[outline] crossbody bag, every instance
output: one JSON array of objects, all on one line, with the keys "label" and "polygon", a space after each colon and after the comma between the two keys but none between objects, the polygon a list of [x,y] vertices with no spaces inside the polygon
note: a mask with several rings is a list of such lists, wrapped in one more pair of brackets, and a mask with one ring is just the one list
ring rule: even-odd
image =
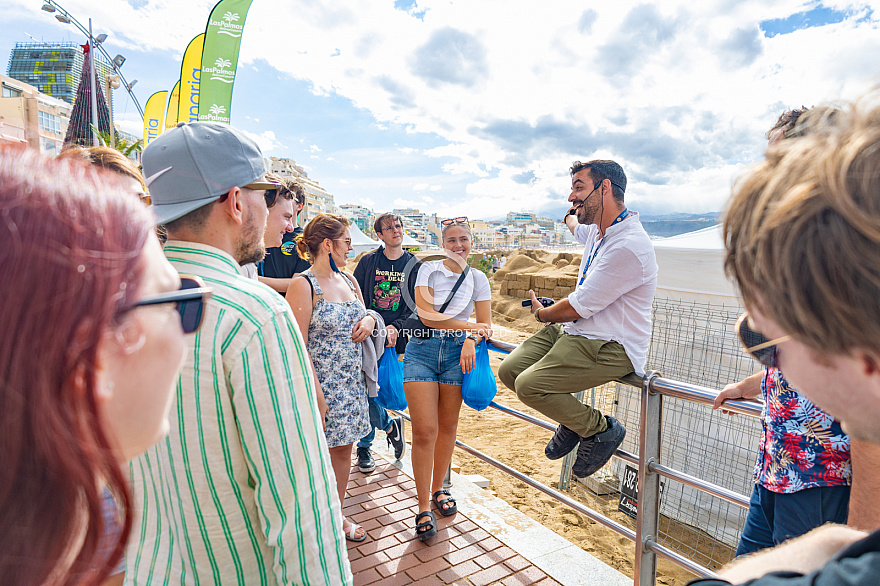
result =
[{"label": "crossbody bag", "polygon": [[[408,332],[410,336],[421,337],[430,337],[434,328],[425,325],[421,320],[416,309],[403,325],[403,329]],[[439,310],[441,314],[446,310],[469,271],[470,267],[466,266],[459,277],[446,300]]]}]

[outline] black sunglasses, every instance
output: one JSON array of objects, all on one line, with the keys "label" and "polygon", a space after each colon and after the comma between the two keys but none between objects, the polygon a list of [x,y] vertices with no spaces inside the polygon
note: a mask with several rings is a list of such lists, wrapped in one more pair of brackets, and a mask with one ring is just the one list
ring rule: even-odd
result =
[{"label": "black sunglasses", "polygon": [[752,356],[754,359],[764,366],[773,368],[778,367],[778,352],[777,345],[790,339],[788,335],[770,340],[760,333],[752,328],[749,322],[749,318],[748,313],[744,313],[739,318],[735,326],[737,337],[745,352]]},{"label": "black sunglasses", "polygon": [[268,209],[274,206],[276,202],[278,197],[279,191],[278,189],[268,189],[264,191],[264,196],[266,203]]},{"label": "black sunglasses", "polygon": [[212,293],[211,289],[206,287],[201,280],[195,277],[181,277],[181,284],[179,290],[146,297],[133,306],[137,307],[169,303],[175,303],[180,316],[183,331],[188,334],[195,332],[201,327],[204,317],[205,305],[210,298]]}]

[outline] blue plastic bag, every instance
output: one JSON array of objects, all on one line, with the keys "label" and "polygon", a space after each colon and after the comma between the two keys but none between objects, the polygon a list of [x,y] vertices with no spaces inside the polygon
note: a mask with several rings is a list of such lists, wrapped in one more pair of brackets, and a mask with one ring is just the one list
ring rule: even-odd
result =
[{"label": "blue plastic bag", "polygon": [[497,391],[496,381],[490,366],[487,343],[484,339],[476,346],[475,367],[470,373],[465,373],[461,390],[462,397],[465,404],[474,409],[479,411],[484,409],[493,401]]},{"label": "blue plastic bag", "polygon": [[407,402],[404,392],[402,366],[398,360],[398,356],[394,347],[387,347],[379,361],[378,370],[378,380],[379,390],[376,399],[378,403],[387,409],[401,411],[407,408]]}]

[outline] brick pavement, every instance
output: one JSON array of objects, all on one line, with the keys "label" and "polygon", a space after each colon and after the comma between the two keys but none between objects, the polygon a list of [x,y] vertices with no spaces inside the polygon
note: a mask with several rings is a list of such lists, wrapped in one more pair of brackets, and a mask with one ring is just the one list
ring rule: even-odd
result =
[{"label": "brick pavement", "polygon": [[424,543],[416,539],[414,526],[417,504],[414,480],[381,458],[376,458],[376,469],[366,476],[353,465],[343,513],[367,530],[367,539],[361,543],[348,542],[348,551],[355,585],[456,584],[482,586],[489,584],[559,586],[556,581],[475,524],[461,511],[451,517],[443,517],[436,512],[438,534]]}]

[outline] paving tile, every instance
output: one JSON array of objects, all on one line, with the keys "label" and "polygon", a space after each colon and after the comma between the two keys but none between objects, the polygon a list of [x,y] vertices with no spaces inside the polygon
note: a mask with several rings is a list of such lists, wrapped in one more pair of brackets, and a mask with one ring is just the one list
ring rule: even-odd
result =
[{"label": "paving tile", "polygon": [[464,548],[451,552],[444,557],[454,566],[465,561],[473,559],[481,555],[485,555],[486,552],[478,545],[471,545]]},{"label": "paving tile", "polygon": [[438,578],[434,575],[430,575],[414,583],[420,586],[445,586],[443,582]]},{"label": "paving tile", "polygon": [[482,567],[485,568],[498,564],[516,555],[516,552],[505,546],[503,546],[478,557],[474,561]]},{"label": "paving tile", "polygon": [[519,555],[517,555],[503,562],[512,570],[516,572],[520,571],[531,565],[529,561]]},{"label": "paving tile", "polygon": [[536,583],[540,586],[562,586],[561,584],[549,577]]},{"label": "paving tile", "polygon": [[355,574],[374,567],[380,564],[387,562],[389,559],[385,553],[380,551],[363,557],[357,560],[351,562],[351,571]]},{"label": "paving tile", "polygon": [[348,517],[354,522],[360,524],[371,519],[386,516],[388,516],[387,510],[381,507],[370,510],[365,510],[352,515],[345,515]]},{"label": "paving tile", "polygon": [[468,580],[476,586],[485,586],[497,582],[511,574],[511,570],[502,564],[498,564],[489,567],[475,574],[469,575]]},{"label": "paving tile", "polygon": [[389,561],[375,567],[375,569],[381,574],[386,577],[396,575],[402,575],[408,569],[421,563],[421,562],[413,553],[399,558],[391,558]]},{"label": "paving tile", "polygon": [[399,545],[400,542],[392,535],[377,539],[367,544],[362,544],[357,547],[357,550],[364,555],[368,555],[388,549],[393,546]]},{"label": "paving tile", "polygon": [[428,576],[414,583],[420,586],[446,586],[440,580],[437,576]]},{"label": "paving tile", "polygon": [[528,567],[504,579],[502,582],[505,586],[524,586],[539,583],[543,583],[542,580],[547,577],[545,573],[539,569],[533,566]]},{"label": "paving tile", "polygon": [[405,573],[401,572],[401,573],[386,577],[383,577],[380,583],[383,586],[402,586],[412,584],[413,580]]},{"label": "paving tile", "polygon": [[363,586],[377,582],[383,578],[375,569],[372,568],[354,575],[354,586]]},{"label": "paving tile", "polygon": [[426,562],[449,553],[458,550],[447,540],[434,544],[429,544],[429,547],[420,551],[416,552],[416,555],[421,561]]},{"label": "paving tile", "polygon": [[390,504],[395,504],[399,502],[395,499],[393,495],[388,495],[388,496],[376,498],[371,498],[371,500],[363,503],[361,506],[366,510],[375,508],[380,507],[385,507]]},{"label": "paving tile", "polygon": [[464,581],[465,577],[483,570],[483,569],[471,560],[467,561],[453,566],[438,573],[437,576],[442,580],[448,584],[458,581]]},{"label": "paving tile", "polygon": [[450,563],[441,557],[439,557],[430,561],[422,563],[405,571],[412,578],[417,581],[425,577],[433,575],[450,567]]}]

